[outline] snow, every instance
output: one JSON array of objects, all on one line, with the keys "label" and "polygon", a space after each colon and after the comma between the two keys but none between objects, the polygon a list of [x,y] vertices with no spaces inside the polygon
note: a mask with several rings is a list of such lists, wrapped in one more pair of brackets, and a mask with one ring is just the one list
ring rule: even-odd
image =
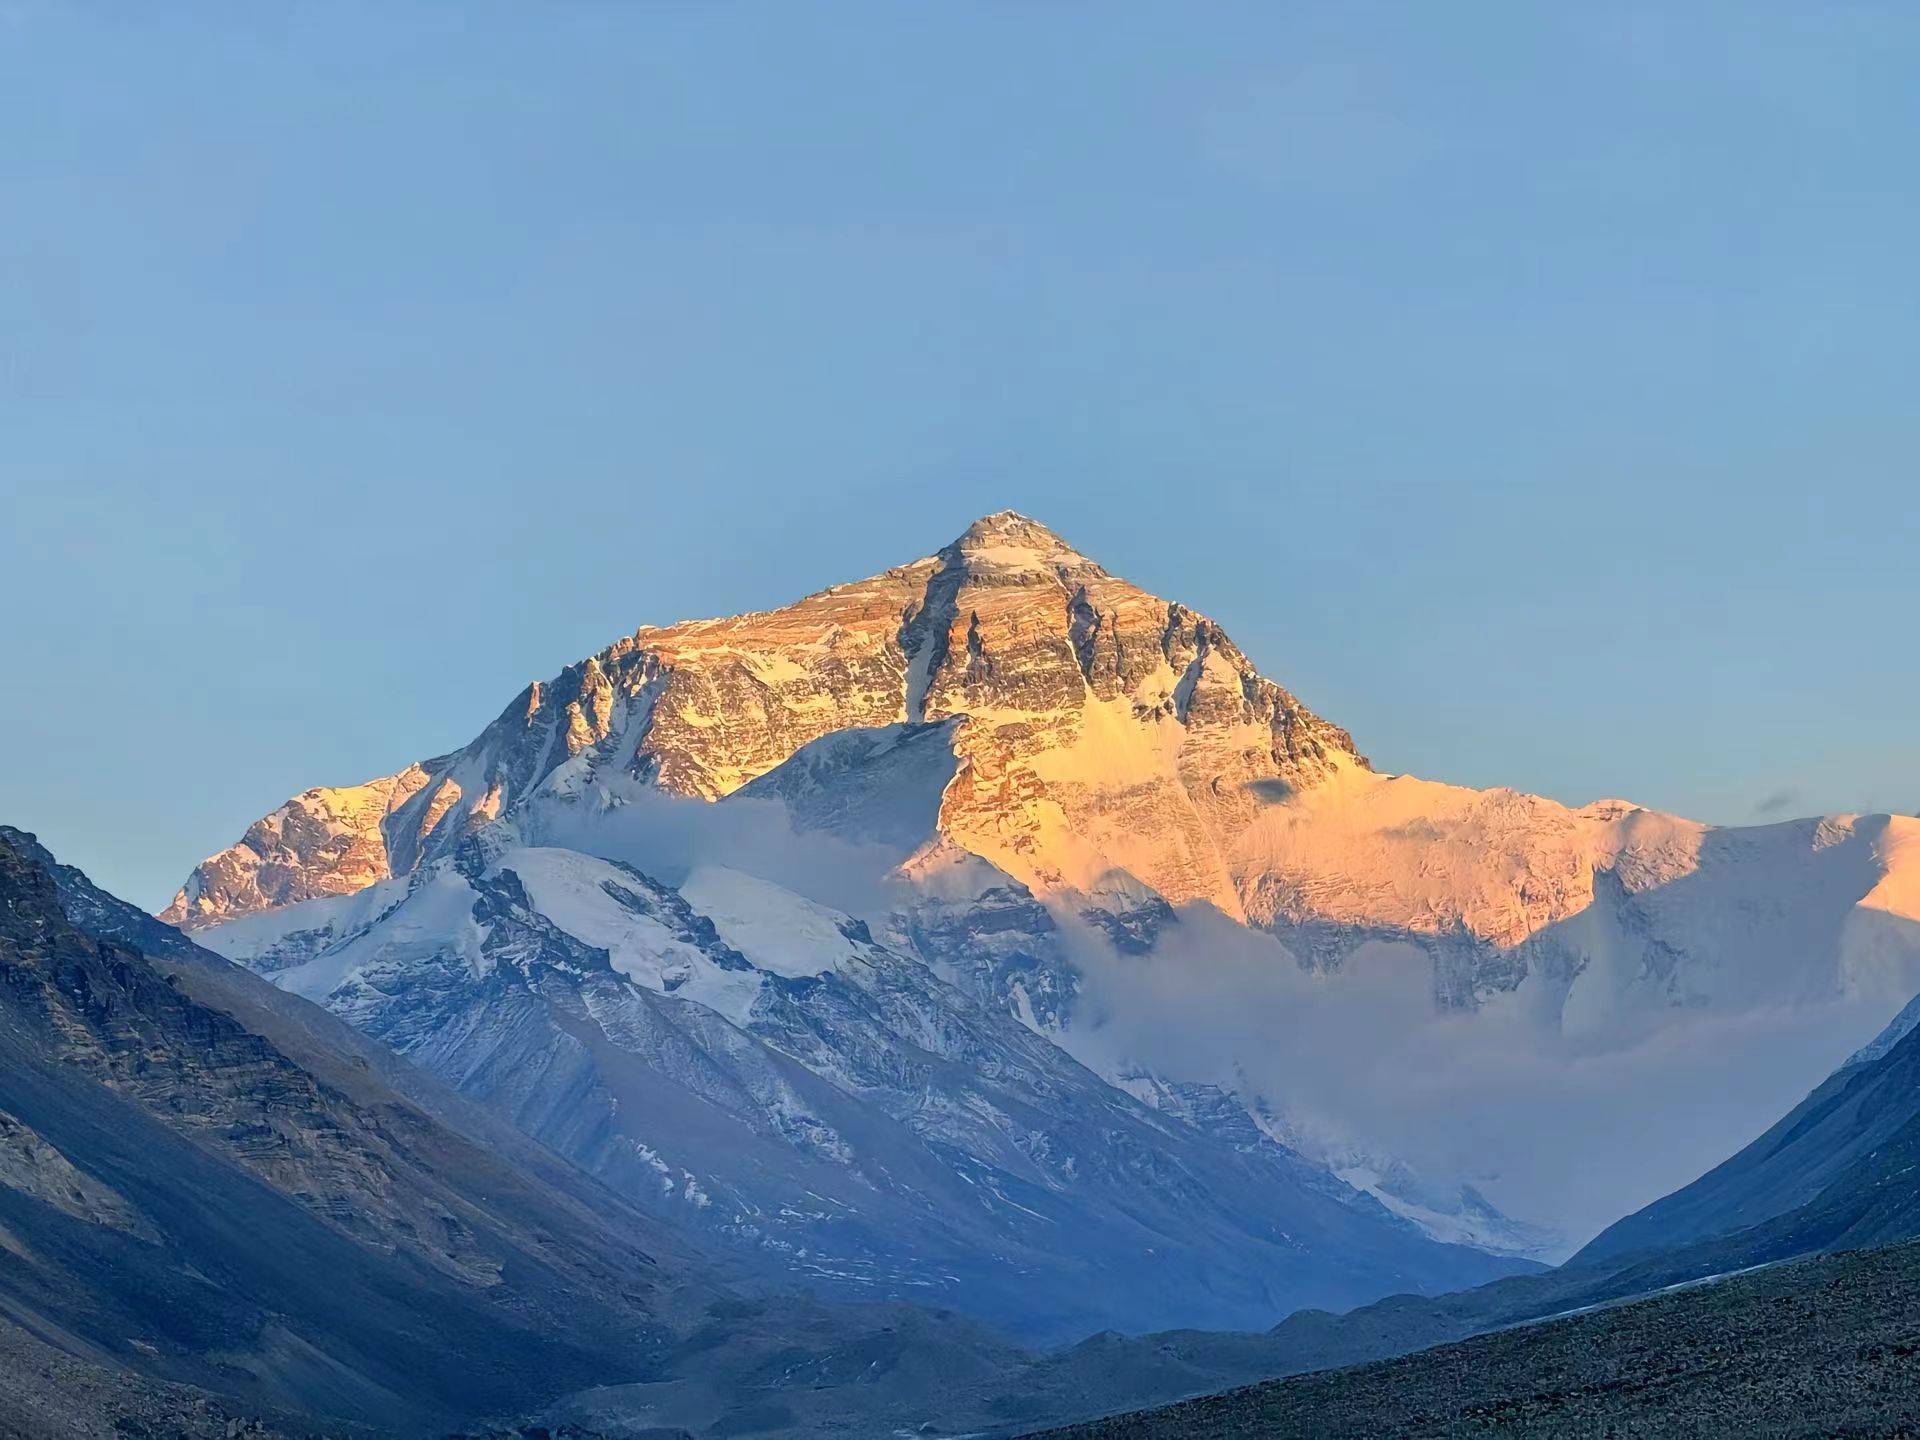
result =
[{"label": "snow", "polygon": [[1416,934],[1438,934],[1457,929],[1498,945],[1514,945],[1591,905],[1595,869],[1620,868],[1638,889],[1669,882],[1695,868],[1706,826],[1637,809],[1599,806],[1576,812],[1545,798],[1504,790],[1482,791],[1345,767],[1326,782],[1261,809],[1230,845],[1229,859],[1252,918],[1261,923],[1315,920],[1400,928]]},{"label": "snow", "polygon": [[[308,960],[270,973],[275,985],[319,1003],[365,970],[425,956],[451,954],[466,961],[477,973],[485,966],[480,947],[485,933],[473,918],[474,893],[465,877],[444,863],[406,880],[389,881],[352,896],[313,901],[291,909],[303,912],[295,921],[311,922],[304,927],[325,938],[330,947]],[[227,923],[200,938],[228,958],[244,959],[250,944],[263,936],[231,933],[268,916]],[[280,937],[284,943],[300,939],[300,927]]]},{"label": "snow", "polygon": [[1049,561],[1054,557],[1032,546],[1013,543],[994,543],[966,547],[966,555],[969,563],[1017,573],[1051,573],[1053,568]]},{"label": "snow", "polygon": [[[1318,958],[1307,973],[1281,944],[1183,912],[1146,958],[1118,956],[1055,908],[1087,986],[1061,1043],[1106,1077],[1139,1067],[1177,1082],[1220,1084],[1377,1155],[1400,1158],[1426,1176],[1472,1178],[1502,1212],[1563,1230],[1574,1244],[1616,1217],[1684,1184],[1767,1128],[1920,989],[1920,925],[1911,906],[1920,822],[1861,816],[1721,830],[1634,808],[1566,809],[1541,798],[1354,773],[1263,812],[1256,822],[1258,873],[1284,880],[1269,909],[1287,942]],[[1443,1207],[1417,1201],[1392,1206],[1438,1235],[1450,1228]],[[1442,977],[1456,976],[1455,1007],[1436,1010],[1432,997]]]},{"label": "snow", "polygon": [[1875,847],[1883,873],[1874,887],[1860,902],[1860,907],[1906,917],[1920,917],[1920,818],[1905,816],[1884,816],[1884,827]]},{"label": "snow", "polygon": [[333,943],[365,925],[404,900],[413,884],[408,877],[384,880],[348,895],[323,897],[236,918],[195,935],[196,942],[242,964],[258,962],[295,943],[310,949]]},{"label": "snow", "polygon": [[[518,878],[532,906],[566,934],[606,953],[614,970],[648,989],[703,1006],[738,1026],[749,1024],[767,973],[788,977],[818,976],[861,954],[842,929],[849,917],[766,880],[722,867],[699,868],[681,889],[687,904],[710,919],[722,941],[743,954],[753,969],[727,968],[661,918],[671,895],[612,862],[570,849],[515,845],[500,851],[485,873],[491,878],[509,871]],[[320,1001],[359,974],[418,955],[448,952],[462,957],[480,974],[487,962],[480,946],[485,933],[472,917],[477,895],[465,877],[444,861],[411,880],[389,880],[351,896],[327,898],[228,922],[201,937],[219,953],[268,972],[281,987]]]},{"label": "snow", "polygon": [[781,764],[720,802],[723,809],[772,799],[784,805],[793,828],[800,832],[826,832],[860,843],[897,847],[904,858],[937,834],[940,801],[957,768],[952,739],[958,720],[929,726],[903,724],[839,730],[801,747]]},{"label": "snow", "polygon": [[860,947],[841,930],[848,917],[771,882],[721,866],[694,869],[680,889],[686,901],[712,921],[724,941],[747,955],[759,967],[786,977],[818,976],[859,955]]},{"label": "snow", "polygon": [[759,972],[724,969],[698,947],[681,940],[658,919],[620,900],[606,887],[641,895],[645,887],[630,873],[617,866],[575,851],[543,847],[519,847],[502,853],[492,871],[511,871],[519,878],[535,908],[560,929],[591,946],[606,950],[613,969],[647,988],[701,1004],[736,1024],[746,1024],[764,983]]}]

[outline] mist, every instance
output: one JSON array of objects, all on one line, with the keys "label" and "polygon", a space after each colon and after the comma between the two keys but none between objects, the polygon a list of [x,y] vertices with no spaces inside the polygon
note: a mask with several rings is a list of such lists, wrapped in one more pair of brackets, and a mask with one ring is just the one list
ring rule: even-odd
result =
[{"label": "mist", "polygon": [[866,919],[884,914],[902,899],[902,885],[888,878],[906,854],[901,846],[845,839],[825,831],[796,832],[782,801],[734,795],[719,803],[669,796],[628,776],[600,776],[595,785],[607,798],[591,808],[569,801],[538,803],[515,822],[527,843],[556,845],[627,863],[660,881],[677,887],[696,869],[712,866],[735,869],[778,884],[818,902]]},{"label": "mist", "polygon": [[1383,942],[1363,946],[1332,974],[1304,971],[1281,942],[1203,907],[1188,907],[1147,957],[1121,954],[1086,927],[1067,928],[1083,983],[1078,1024],[1066,1042],[1081,1061],[1106,1074],[1143,1066],[1166,1078],[1227,1086],[1264,1105],[1330,1153],[1351,1147],[1403,1161],[1430,1179],[1471,1181],[1508,1215],[1561,1229],[1569,1252],[1607,1224],[1692,1180],[1766,1130],[1892,1016],[1882,998],[1863,996],[1722,1014],[1672,1009],[1634,1040],[1600,1052],[1571,1049],[1515,992],[1463,1013],[1435,1011],[1429,957],[1410,944]]}]

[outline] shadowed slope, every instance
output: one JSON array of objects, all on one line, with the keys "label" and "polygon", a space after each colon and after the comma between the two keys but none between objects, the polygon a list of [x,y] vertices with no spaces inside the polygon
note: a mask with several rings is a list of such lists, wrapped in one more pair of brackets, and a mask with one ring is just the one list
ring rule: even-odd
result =
[{"label": "shadowed slope", "polygon": [[[359,1099],[314,1077],[268,1040],[165,980],[138,951],[90,936],[66,920],[53,879],[18,842],[0,840],[0,1112],[6,1113],[15,1173],[0,1189],[0,1285],[10,1317],[40,1335],[67,1337],[103,1358],[275,1407],[399,1422],[514,1408],[619,1371],[646,1373],[672,1337],[658,1309],[671,1280],[647,1250],[678,1255],[670,1241],[614,1241],[599,1215],[523,1176],[364,1077]],[[75,1192],[74,1173],[93,1187],[83,1204],[48,1204],[48,1196]],[[646,1237],[648,1222],[630,1215],[629,1237]]]}]

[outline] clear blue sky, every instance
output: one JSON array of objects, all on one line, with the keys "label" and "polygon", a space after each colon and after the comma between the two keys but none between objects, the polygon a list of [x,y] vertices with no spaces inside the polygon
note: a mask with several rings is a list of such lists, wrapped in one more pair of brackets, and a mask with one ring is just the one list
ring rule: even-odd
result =
[{"label": "clear blue sky", "polygon": [[1582,800],[1613,793],[1716,820],[1918,805],[1920,338],[1920,8],[1904,4],[1332,4],[68,5],[0,2],[0,674],[0,812],[139,901],[159,905],[193,862],[296,789],[375,775],[464,741],[521,686],[644,622],[763,606],[936,549],[979,513],[1011,505],[1042,518],[1118,572],[1215,615],[1267,671],[1351,729],[1383,767]]}]

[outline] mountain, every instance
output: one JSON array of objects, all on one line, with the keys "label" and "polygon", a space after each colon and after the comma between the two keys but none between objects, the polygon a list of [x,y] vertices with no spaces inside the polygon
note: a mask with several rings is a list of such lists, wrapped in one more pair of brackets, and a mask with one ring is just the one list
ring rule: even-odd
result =
[{"label": "mountain", "polygon": [[738,870],[699,867],[674,888],[625,863],[556,847],[482,844],[476,837],[451,856],[351,896],[311,901],[200,932],[204,941],[296,994],[312,998],[621,1190],[632,1202],[831,1295],[905,1297],[958,1306],[1037,1342],[1073,1339],[1100,1328],[1259,1324],[1302,1303],[1346,1305],[1394,1290],[1441,1291],[1520,1267],[1468,1247],[1444,1245],[1266,1135],[1217,1091],[1182,1096],[1208,1113],[1151,1107],[1100,1080],[1043,1036],[940,976],[924,958],[876,939],[864,922]]},{"label": "mountain", "polygon": [[1717,1238],[1722,1248],[1738,1246],[1740,1258],[1772,1259],[1781,1254],[1880,1245],[1920,1236],[1920,1080],[1920,1038],[1904,1011],[1885,1035],[1860,1052],[1757,1140],[1688,1186],[1615,1223],[1582,1249],[1573,1264],[1597,1264]]},{"label": "mountain", "polygon": [[528,1174],[397,1096],[344,1050],[321,1076],[231,1013],[184,971],[170,977],[138,950],[90,935],[67,919],[54,878],[27,836],[0,835],[0,1243],[0,1303],[9,1322],[81,1359],[225,1394],[266,1409],[416,1425],[509,1409],[619,1371],[647,1373],[667,1343],[684,1254],[656,1225],[568,1179],[555,1161]]},{"label": "mountain", "polygon": [[933,555],[769,612],[642,629],[523,692],[467,745],[361,786],[305,792],[195,869],[164,917],[261,966],[283,965],[302,944],[338,943],[418,877],[470,872],[505,848],[561,849],[628,864],[672,890],[698,871],[728,867],[865,924],[877,945],[1051,1041],[1102,1079],[1188,1129],[1223,1095],[1259,1135],[1355,1185],[1434,1238],[1553,1258],[1696,1173],[1700,1156],[1738,1150],[1920,988],[1920,821],[1883,815],[1823,817],[1747,829],[1711,827],[1613,799],[1576,808],[1508,790],[1478,791],[1375,770],[1345,732],[1263,675],[1211,619],[1124,582],[1029,518],[1001,511]]},{"label": "mountain", "polygon": [[1864,1059],[1851,1059],[1760,1137],[1686,1186],[1612,1225],[1554,1272],[1509,1279],[1439,1299],[1399,1297],[1337,1317],[1304,1313],[1291,1317],[1273,1331],[1292,1364],[1328,1365],[1354,1362],[1461,1336],[1812,1255],[1920,1240],[1920,1031],[1903,1030],[1889,1044],[1866,1047]]},{"label": "mountain", "polygon": [[319,787],[305,791],[250,826],[239,843],[203,862],[161,918],[189,929],[213,919],[265,909],[322,896],[351,893],[394,874],[383,830],[391,815],[436,777],[440,761],[410,766],[395,775],[348,787]]}]

